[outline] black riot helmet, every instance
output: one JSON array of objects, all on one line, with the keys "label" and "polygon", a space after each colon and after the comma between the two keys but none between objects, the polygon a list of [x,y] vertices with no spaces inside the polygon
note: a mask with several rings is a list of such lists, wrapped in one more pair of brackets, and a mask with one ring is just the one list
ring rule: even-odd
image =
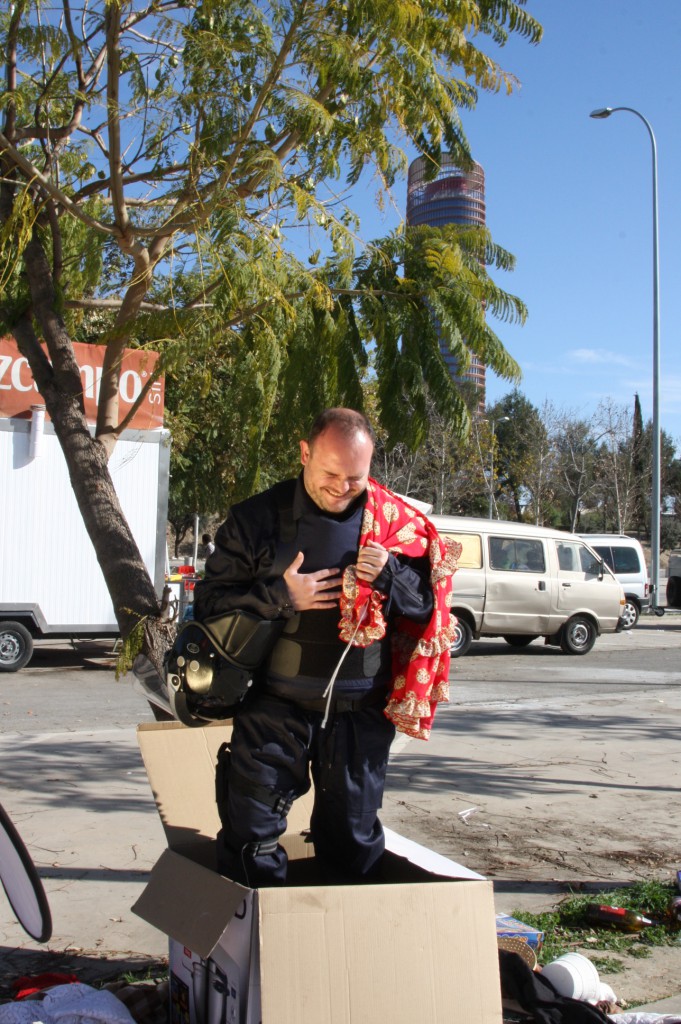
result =
[{"label": "black riot helmet", "polygon": [[189,726],[201,726],[208,722],[232,717],[251,687],[254,671],[267,659],[285,624],[285,619],[267,620],[248,612],[238,610],[200,622],[191,620],[181,626],[165,662],[167,687],[171,710],[178,720]]}]

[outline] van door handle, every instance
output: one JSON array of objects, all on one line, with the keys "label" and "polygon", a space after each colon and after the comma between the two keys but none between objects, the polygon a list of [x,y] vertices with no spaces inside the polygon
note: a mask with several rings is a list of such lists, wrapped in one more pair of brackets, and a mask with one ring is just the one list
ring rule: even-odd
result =
[{"label": "van door handle", "polygon": [[563,582],[562,585],[564,588],[568,588],[571,587],[571,583],[567,582]]},{"label": "van door handle", "polygon": [[546,582],[543,580],[539,580],[538,583],[538,590],[541,591],[546,591]]}]

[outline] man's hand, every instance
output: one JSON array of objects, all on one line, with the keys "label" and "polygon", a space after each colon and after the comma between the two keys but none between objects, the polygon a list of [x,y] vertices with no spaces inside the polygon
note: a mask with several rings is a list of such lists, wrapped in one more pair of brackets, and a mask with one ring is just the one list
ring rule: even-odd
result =
[{"label": "man's hand", "polygon": [[380,574],[388,560],[389,554],[388,550],[375,541],[369,540],[366,546],[361,548],[358,555],[356,573],[359,578],[368,583],[372,583]]},{"label": "man's hand", "polygon": [[319,570],[312,573],[299,573],[304,559],[303,553],[299,552],[293,561],[283,574],[289,593],[291,603],[296,611],[301,611],[330,608],[338,604],[341,593],[341,574],[337,568]]}]

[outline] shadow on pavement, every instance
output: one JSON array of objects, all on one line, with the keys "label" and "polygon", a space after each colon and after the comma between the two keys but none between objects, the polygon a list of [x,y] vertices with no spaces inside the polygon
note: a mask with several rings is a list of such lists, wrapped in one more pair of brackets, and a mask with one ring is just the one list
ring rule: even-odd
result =
[{"label": "shadow on pavement", "polygon": [[49,642],[36,643],[30,664],[32,669],[80,668],[89,670],[101,668],[110,669],[115,666],[116,656],[114,649],[115,640],[102,639],[77,641],[75,647],[63,641],[59,643]]},{"label": "shadow on pavement", "polygon": [[[130,781],[130,776],[139,777],[140,782],[147,782],[139,748],[131,744],[94,736],[81,736],[75,744],[69,737],[15,746],[11,759],[4,759],[2,784],[4,789],[24,792],[44,802],[53,811],[63,808],[68,811],[76,798],[80,809],[103,813],[112,810],[111,781],[117,778]],[[137,793],[130,792],[130,787],[114,796],[116,812],[132,812],[150,809],[150,792],[147,785],[141,784]]]}]

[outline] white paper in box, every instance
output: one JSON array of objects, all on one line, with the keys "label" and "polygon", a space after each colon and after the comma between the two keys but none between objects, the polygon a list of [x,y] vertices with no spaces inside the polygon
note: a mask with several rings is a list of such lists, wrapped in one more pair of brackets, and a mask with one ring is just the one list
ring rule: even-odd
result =
[{"label": "white paper in box", "polygon": [[216,873],[214,840],[219,824],[214,798],[214,768],[217,749],[230,733],[228,725],[189,730],[177,723],[156,723],[139,727],[140,744],[169,845],[153,869],[149,883],[133,910],[171,937],[171,970],[177,978],[173,1004],[174,1024],[350,1024],[501,1024],[501,1009],[495,917],[491,883],[468,869],[386,829],[385,881],[381,884],[329,887],[318,883],[312,846],[303,840],[311,806],[310,794],[293,804],[285,842],[290,858],[290,885],[252,891]]}]

